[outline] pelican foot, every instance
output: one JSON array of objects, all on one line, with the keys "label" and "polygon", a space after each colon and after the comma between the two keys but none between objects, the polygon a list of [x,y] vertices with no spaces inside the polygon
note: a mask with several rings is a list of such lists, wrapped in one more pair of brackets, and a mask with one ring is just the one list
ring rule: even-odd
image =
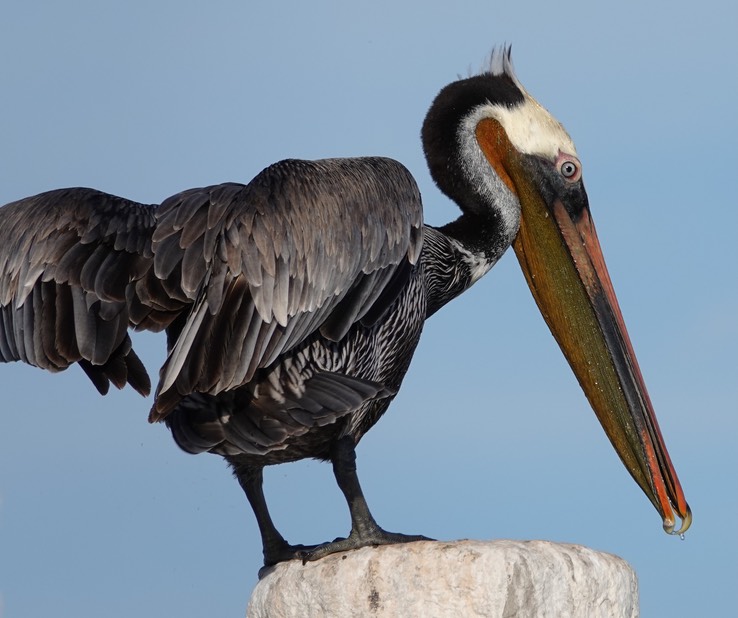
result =
[{"label": "pelican foot", "polygon": [[328,555],[340,552],[362,548],[362,547],[395,544],[423,541],[432,541],[433,539],[420,535],[408,535],[388,532],[378,527],[376,530],[372,530],[370,534],[357,534],[353,532],[346,538],[338,538],[331,542],[325,543],[303,551],[300,556],[304,564],[309,561],[316,561]]},{"label": "pelican foot", "polygon": [[295,545],[291,545],[285,542],[277,544],[275,544],[264,550],[264,566],[262,570],[272,567],[281,562],[297,559],[303,559],[304,554],[312,551],[323,545],[305,545],[299,544]]}]

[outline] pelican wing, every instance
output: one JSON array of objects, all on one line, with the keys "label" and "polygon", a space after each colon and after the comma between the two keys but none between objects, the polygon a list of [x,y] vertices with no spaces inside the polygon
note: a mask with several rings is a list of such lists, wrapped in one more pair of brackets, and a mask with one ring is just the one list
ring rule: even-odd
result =
[{"label": "pelican wing", "polygon": [[142,322],[152,311],[131,305],[131,285],[147,271],[153,258],[149,240],[155,223],[154,208],[90,189],[75,188],[51,191],[11,203],[0,209],[0,361],[6,362],[19,360],[52,371],[59,371],[78,361],[100,392],[106,393],[111,382],[120,388],[128,383],[144,395],[150,391],[150,380],[142,364],[132,349],[127,330],[132,321],[131,308]]},{"label": "pelican wing", "polygon": [[157,226],[153,236],[154,272],[157,279],[165,279],[178,270],[181,274],[181,288],[194,303],[174,342],[162,371],[151,420],[160,420],[185,396],[194,392],[216,394],[250,382],[257,370],[271,365],[279,356],[317,333],[332,341],[340,340],[357,321],[370,324],[378,319],[400,292],[419,256],[422,242],[422,209],[418,189],[408,170],[390,159],[366,158],[313,161],[285,160],[266,169],[247,185],[226,184],[183,192],[164,202],[157,213]]}]

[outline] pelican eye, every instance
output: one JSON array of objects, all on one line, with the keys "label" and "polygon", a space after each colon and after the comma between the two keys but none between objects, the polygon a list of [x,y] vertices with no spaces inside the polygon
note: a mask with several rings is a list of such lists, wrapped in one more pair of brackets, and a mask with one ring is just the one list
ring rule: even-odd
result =
[{"label": "pelican eye", "polygon": [[559,169],[561,174],[567,179],[573,179],[577,174],[578,170],[578,166],[572,160],[567,160],[562,163]]},{"label": "pelican eye", "polygon": [[555,166],[558,171],[565,180],[570,183],[575,183],[579,181],[581,177],[581,165],[578,159],[573,155],[567,154],[560,151],[554,163]]}]

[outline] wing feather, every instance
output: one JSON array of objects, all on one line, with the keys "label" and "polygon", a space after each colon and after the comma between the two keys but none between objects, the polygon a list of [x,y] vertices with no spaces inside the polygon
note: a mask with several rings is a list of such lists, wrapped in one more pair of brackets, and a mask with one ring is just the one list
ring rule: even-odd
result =
[{"label": "wing feather", "polygon": [[[368,158],[313,161],[287,160],[268,167],[247,185],[229,183],[179,193],[157,206],[146,206],[91,189],[61,189],[11,203],[0,209],[0,361],[22,360],[56,372],[78,361],[101,392],[127,382],[143,393],[148,389],[148,377],[130,345],[127,328],[169,329],[170,353],[163,367],[151,419],[162,419],[184,397],[196,392],[215,394],[240,388],[281,356],[313,335],[338,340],[364,317],[382,315],[404,286],[421,251],[422,210],[418,188],[406,168],[389,159]],[[316,382],[315,397],[329,398]]]},{"label": "wing feather", "polygon": [[131,349],[127,331],[130,322],[127,310],[128,287],[145,273],[152,258],[150,238],[155,221],[153,206],[146,206],[91,189],[75,188],[52,191],[11,203],[0,208],[0,360],[6,362],[18,360],[53,371],[63,370],[75,362],[85,363],[83,367],[99,390],[106,391],[110,380],[118,387],[126,383],[128,369],[132,370],[130,382],[138,391],[149,391],[148,375]]},{"label": "wing feather", "polygon": [[[408,170],[393,160],[376,158],[313,161],[286,160],[264,170],[248,185],[228,184],[185,192],[162,203],[153,242],[156,276],[172,276],[172,263],[181,264],[184,290],[189,295],[196,292],[195,304],[161,371],[161,380],[150,420],[165,418],[181,398],[195,392],[217,394],[246,384],[259,371],[320,329],[323,336],[340,340],[379,300],[391,304],[412,272],[421,250],[422,208],[418,189]],[[190,231],[187,221],[202,222]]]}]

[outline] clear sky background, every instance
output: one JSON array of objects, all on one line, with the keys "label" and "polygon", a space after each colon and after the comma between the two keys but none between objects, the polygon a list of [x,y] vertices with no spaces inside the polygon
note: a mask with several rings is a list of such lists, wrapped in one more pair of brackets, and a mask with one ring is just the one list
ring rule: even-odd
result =
[{"label": "clear sky background", "polygon": [[[620,464],[536,308],[511,251],[479,284],[430,320],[403,389],[388,413],[358,447],[360,477],[378,521],[388,529],[445,539],[542,539],[583,544],[625,557],[639,573],[642,616],[738,616],[738,362],[738,272],[736,187],[738,132],[738,18],[735,1],[621,3],[456,1],[285,2],[189,1],[129,2],[3,0],[0,10],[0,204],[62,186],[90,186],[143,202],[158,202],[181,189],[226,181],[248,181],[265,166],[281,158],[374,155],[392,156],[408,166],[421,186],[428,223],[441,224],[457,216],[457,209],[431,184],[418,137],[425,112],[440,87],[482,66],[494,44],[512,43],[516,72],[529,91],[562,121],[578,146],[593,214],[615,286],[669,448],[695,516],[685,541],[663,534],[659,516]],[[56,376],[14,363],[0,368],[0,614],[9,617],[242,616],[262,560],[258,531],[248,504],[220,457],[180,453],[164,426],[147,425],[149,404],[129,389],[101,398],[78,367]],[[348,533],[349,517],[327,464],[305,462],[268,469],[265,490],[277,524],[291,542],[315,543]],[[164,357],[163,336],[142,335],[134,342],[154,378]]]}]

